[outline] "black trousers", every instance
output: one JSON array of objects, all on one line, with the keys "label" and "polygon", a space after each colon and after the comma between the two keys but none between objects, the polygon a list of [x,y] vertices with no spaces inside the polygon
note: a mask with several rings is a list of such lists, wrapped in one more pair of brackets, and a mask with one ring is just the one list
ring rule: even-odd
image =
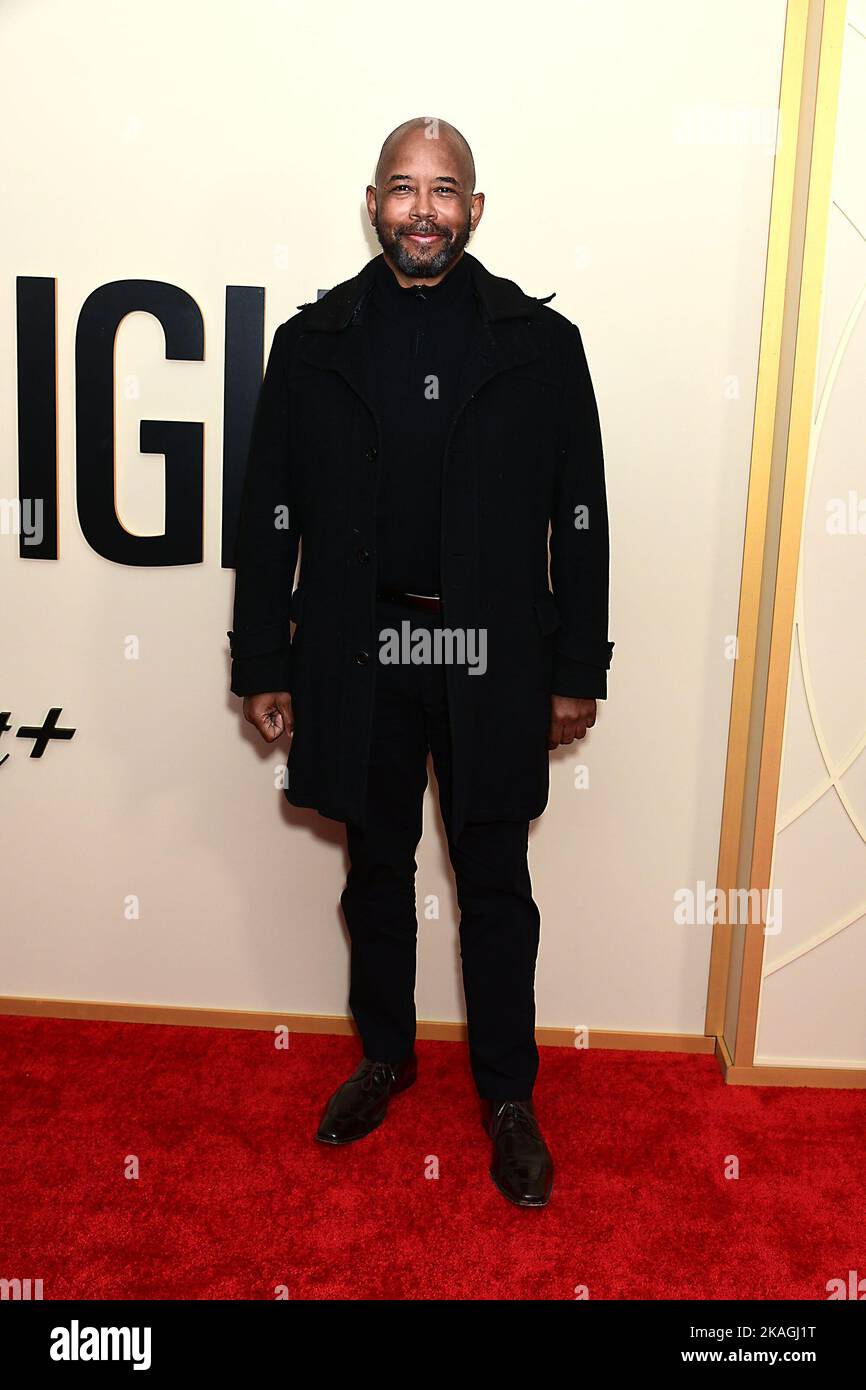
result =
[{"label": "black trousers", "polygon": [[[451,756],[444,666],[432,664],[382,664],[377,651],[376,689],[368,789],[368,825],[346,825],[350,867],[341,902],[351,942],[350,1006],[368,1058],[398,1063],[412,1052],[416,1030],[415,991],[417,928],[415,888],[416,850],[422,831],[422,803],[427,781],[427,754],[431,751],[460,910],[459,936],[472,1074],[480,1096],[488,1100],[529,1099],[537,1075],[534,982],[541,918],[532,896],[527,857],[529,822],[504,821],[467,824],[455,845],[449,827]],[[434,628],[440,617],[412,608],[379,603],[377,628],[397,628],[407,617],[414,627]]]}]

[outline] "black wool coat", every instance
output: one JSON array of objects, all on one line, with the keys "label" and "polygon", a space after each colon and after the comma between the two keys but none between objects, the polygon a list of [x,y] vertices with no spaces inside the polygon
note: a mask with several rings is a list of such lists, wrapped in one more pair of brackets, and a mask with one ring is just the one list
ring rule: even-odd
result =
[{"label": "black wool coat", "polygon": [[[471,663],[445,664],[453,756],[453,831],[456,836],[467,820],[532,819],[544,811],[549,793],[547,734],[551,694],[604,698],[613,645],[608,639],[609,532],[601,434],[596,402],[579,328],[465,251],[478,310],[443,463],[441,518],[442,624],[453,630],[476,629],[476,655],[486,643],[486,670],[472,674]],[[304,305],[275,331],[254,418],[239,517],[231,653],[231,691],[239,695],[290,690],[295,717],[285,794],[290,802],[338,820],[363,824],[379,638],[376,623],[376,506],[380,438],[363,315],[377,258],[315,302]],[[301,560],[298,586],[292,591],[299,549]]]}]

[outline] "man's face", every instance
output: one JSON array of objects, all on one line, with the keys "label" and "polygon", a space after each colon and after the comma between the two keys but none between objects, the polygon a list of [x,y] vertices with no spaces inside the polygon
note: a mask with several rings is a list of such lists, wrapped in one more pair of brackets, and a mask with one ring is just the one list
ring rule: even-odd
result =
[{"label": "man's face", "polygon": [[381,170],[379,189],[367,188],[368,212],[385,256],[402,275],[411,279],[435,280],[443,275],[461,254],[481,216],[484,195],[474,195],[466,183],[469,176],[459,153],[445,137],[430,139],[420,130],[407,135],[389,155]]}]

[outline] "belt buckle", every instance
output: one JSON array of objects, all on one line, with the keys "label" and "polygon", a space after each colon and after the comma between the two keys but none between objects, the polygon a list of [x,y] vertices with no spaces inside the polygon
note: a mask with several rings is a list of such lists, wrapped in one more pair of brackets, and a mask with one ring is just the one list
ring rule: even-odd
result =
[{"label": "belt buckle", "polygon": [[407,596],[411,602],[417,607],[425,611],[439,612],[441,608],[441,600],[439,595],[421,595],[413,594]]}]

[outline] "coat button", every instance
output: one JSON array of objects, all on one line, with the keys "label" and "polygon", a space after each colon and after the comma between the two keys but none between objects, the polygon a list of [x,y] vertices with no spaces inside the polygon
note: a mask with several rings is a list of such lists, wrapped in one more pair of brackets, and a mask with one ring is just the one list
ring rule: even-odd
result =
[{"label": "coat button", "polygon": [[369,562],[370,558],[370,552],[366,549],[362,547],[357,550],[357,558],[360,563],[365,564]]},{"label": "coat button", "polygon": [[378,455],[378,451],[375,446],[371,446],[366,452],[366,456],[367,460],[371,462],[375,460]]},{"label": "coat button", "polygon": [[369,659],[367,651],[360,651],[355,654],[355,662],[360,665],[366,665]]}]

